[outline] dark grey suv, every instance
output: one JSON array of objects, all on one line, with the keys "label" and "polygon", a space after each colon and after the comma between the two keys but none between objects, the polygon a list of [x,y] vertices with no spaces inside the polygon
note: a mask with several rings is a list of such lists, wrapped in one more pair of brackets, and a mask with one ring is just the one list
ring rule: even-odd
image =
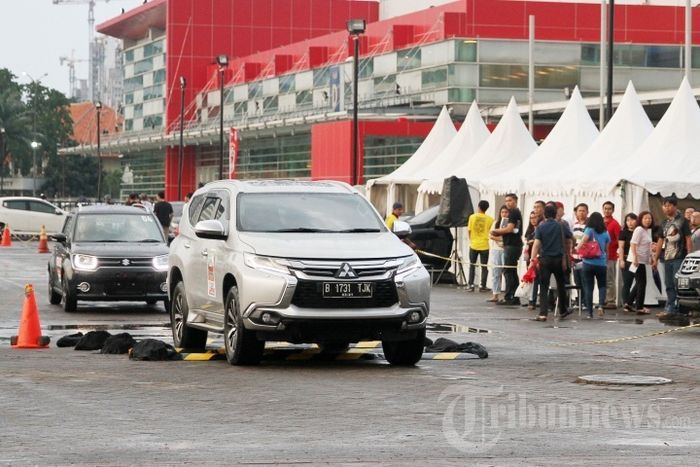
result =
[{"label": "dark grey suv", "polygon": [[675,277],[676,285],[678,292],[678,297],[680,305],[693,309],[700,309],[700,250],[688,255],[684,260],[678,272]]}]

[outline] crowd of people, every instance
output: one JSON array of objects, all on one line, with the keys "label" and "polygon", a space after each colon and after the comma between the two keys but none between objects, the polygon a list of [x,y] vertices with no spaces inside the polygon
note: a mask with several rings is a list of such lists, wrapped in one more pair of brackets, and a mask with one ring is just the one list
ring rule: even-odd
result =
[{"label": "crowd of people", "polygon": [[[676,197],[664,198],[662,207],[665,219],[656,220],[650,211],[626,214],[622,225],[614,218],[615,204],[607,200],[601,207],[602,212],[591,212],[585,203],[577,204],[571,219],[565,218],[564,204],[554,201],[536,201],[525,223],[518,207],[518,195],[511,193],[505,196],[505,204],[498,209],[496,220],[488,215],[489,203],[483,200],[479,202],[477,212],[471,215],[467,225],[470,241],[468,290],[475,291],[476,269],[481,264],[479,291],[487,291],[488,264],[491,268],[491,302],[507,306],[520,306],[522,294],[517,294],[521,283],[518,273],[518,261],[526,261],[529,274],[534,277],[526,301],[530,310],[539,309],[536,321],[546,321],[549,312],[556,307],[561,319],[571,314],[570,290],[580,294],[585,318],[594,318],[594,290],[598,290],[595,314],[603,318],[606,309],[618,309],[617,270],[621,276],[619,296],[624,311],[644,315],[652,313],[645,305],[648,270],[660,291],[664,290],[667,298],[664,310],[656,315],[662,319],[677,316],[680,312],[674,278],[687,254],[700,249],[700,212],[690,207],[681,213]],[[664,270],[662,286],[658,269]]]},{"label": "crowd of people", "polygon": [[141,208],[147,211],[153,212],[161,225],[165,238],[167,239],[170,233],[170,226],[174,213],[172,205],[166,200],[164,191],[161,191],[156,194],[155,200],[153,200],[145,193],[140,194],[136,193],[129,194],[124,204],[130,206]]}]

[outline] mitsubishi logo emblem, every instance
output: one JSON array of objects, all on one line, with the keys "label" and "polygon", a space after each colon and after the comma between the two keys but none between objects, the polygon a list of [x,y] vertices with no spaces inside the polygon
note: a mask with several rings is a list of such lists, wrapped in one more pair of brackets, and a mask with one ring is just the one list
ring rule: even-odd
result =
[{"label": "mitsubishi logo emblem", "polygon": [[125,266],[129,266],[131,263],[132,262],[128,259],[123,259],[121,262],[122,265]]},{"label": "mitsubishi logo emblem", "polygon": [[353,269],[348,263],[343,263],[340,267],[336,274],[336,278],[357,278],[357,274]]}]

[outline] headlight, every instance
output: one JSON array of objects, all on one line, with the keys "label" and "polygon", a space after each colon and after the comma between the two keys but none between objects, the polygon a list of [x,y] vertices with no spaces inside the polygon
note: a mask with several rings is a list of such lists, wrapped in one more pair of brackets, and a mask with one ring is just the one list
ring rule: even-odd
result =
[{"label": "headlight", "polygon": [[154,268],[159,271],[167,271],[168,269],[168,255],[160,255],[162,256],[157,256],[153,258],[152,263]]},{"label": "headlight", "polygon": [[72,258],[73,267],[78,270],[86,270],[91,271],[97,269],[98,265],[98,260],[95,256],[76,254]]},{"label": "headlight", "polygon": [[415,255],[409,256],[411,257],[404,258],[403,263],[399,266],[397,270],[397,274],[405,274],[413,271],[420,268],[422,265],[417,255],[413,254]]},{"label": "headlight", "polygon": [[284,261],[280,259],[260,256],[250,253],[244,253],[244,263],[249,267],[255,269],[278,274],[290,274],[289,270]]}]

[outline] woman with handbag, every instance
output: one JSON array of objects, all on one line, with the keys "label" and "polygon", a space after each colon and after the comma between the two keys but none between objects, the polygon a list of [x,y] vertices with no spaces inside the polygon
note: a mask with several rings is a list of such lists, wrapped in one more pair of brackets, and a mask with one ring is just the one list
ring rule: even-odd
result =
[{"label": "woman with handbag", "polygon": [[654,266],[654,262],[651,252],[653,239],[654,223],[653,215],[648,211],[644,211],[638,215],[639,225],[635,228],[630,241],[630,251],[627,259],[631,264],[628,270],[634,273],[634,277],[636,290],[636,294],[630,294],[625,305],[626,310],[630,310],[633,304],[637,314],[644,315],[650,314],[650,311],[644,306],[647,277],[647,265]]},{"label": "woman with handbag", "polygon": [[589,319],[593,317],[593,293],[594,287],[597,283],[599,298],[597,310],[598,317],[604,316],[603,304],[605,304],[606,290],[607,260],[607,248],[610,241],[610,237],[605,226],[603,216],[597,212],[593,212],[587,220],[582,240],[578,249],[578,254],[582,258],[583,268],[582,272],[584,305]]},{"label": "woman with handbag", "polygon": [[[493,267],[492,272],[492,289],[493,297],[486,302],[496,303],[499,302],[502,285],[502,278],[504,259],[503,241],[501,236],[496,236],[490,233],[489,238],[489,245],[490,249],[489,254]],[[496,221],[492,225],[491,231],[498,228],[501,228],[508,216],[509,210],[504,204],[499,210],[499,214]]]}]

